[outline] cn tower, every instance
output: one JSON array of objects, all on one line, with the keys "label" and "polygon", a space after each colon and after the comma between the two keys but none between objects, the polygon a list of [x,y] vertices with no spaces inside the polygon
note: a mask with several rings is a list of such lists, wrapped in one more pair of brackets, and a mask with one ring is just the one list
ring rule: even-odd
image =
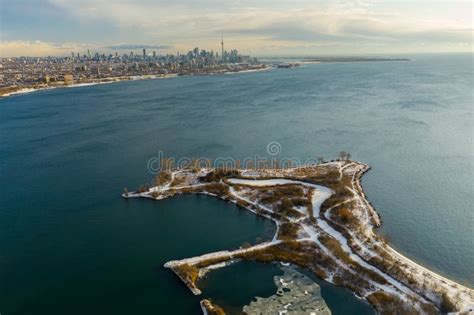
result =
[{"label": "cn tower", "polygon": [[223,37],[222,35],[221,46],[221,54],[222,62],[224,62],[224,44]]}]

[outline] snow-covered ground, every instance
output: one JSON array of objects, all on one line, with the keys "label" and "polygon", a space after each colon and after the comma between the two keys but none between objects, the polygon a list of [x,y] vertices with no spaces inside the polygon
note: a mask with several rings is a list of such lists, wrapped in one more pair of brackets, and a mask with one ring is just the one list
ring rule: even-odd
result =
[{"label": "snow-covered ground", "polygon": [[[409,301],[405,295],[412,296],[416,296],[417,294],[407,287],[398,281],[387,275],[365,261],[360,257],[354,253],[347,243],[347,239],[340,233],[334,229],[325,221],[319,218],[320,207],[323,202],[331,196],[333,192],[329,188],[322,186],[299,181],[284,179],[249,180],[246,179],[229,179],[228,182],[235,184],[259,187],[285,185],[299,185],[314,189],[312,197],[313,211],[315,218],[317,218],[317,224],[319,228],[339,242],[343,250],[348,254],[350,258],[361,266],[378,274],[384,278],[390,285],[390,287],[380,285],[376,286],[389,293],[397,295],[402,301],[409,302]],[[310,235],[311,240],[317,242],[320,247],[324,247],[317,239],[319,233],[315,233],[310,224],[302,224],[304,230]],[[231,192],[240,198],[244,198],[234,191]],[[421,298],[422,302],[427,302],[422,296]]]},{"label": "snow-covered ground", "polygon": [[[334,191],[326,187],[298,180],[283,178],[287,176],[298,178],[291,173],[298,169],[272,170],[266,170],[261,172],[257,170],[243,170],[240,174],[250,178],[231,178],[219,183],[228,186],[230,196],[225,198],[232,202],[241,201],[249,205],[248,210],[273,220],[277,226],[277,231],[272,241],[256,245],[249,248],[232,251],[223,251],[166,263],[166,267],[171,267],[182,264],[194,265],[200,262],[208,260],[215,261],[221,259],[228,259],[240,253],[262,250],[269,246],[273,246],[282,242],[277,237],[281,222],[273,217],[275,213],[271,205],[258,204],[259,199],[252,187],[272,187],[286,185],[299,185],[305,188],[305,193],[312,192],[311,199],[313,210],[311,220],[305,220],[311,215],[304,206],[294,208],[305,216],[299,219],[287,218],[290,222],[299,224],[301,231],[295,241],[304,242],[312,242],[328,256],[338,263],[338,267],[355,275],[357,271],[339,258],[319,240],[320,236],[329,236],[338,242],[341,248],[354,263],[384,279],[382,283],[374,278],[364,277],[371,287],[365,288],[361,296],[365,297],[377,291],[383,291],[411,305],[422,314],[421,303],[432,303],[439,306],[439,297],[442,292],[446,293],[451,299],[457,302],[457,307],[465,312],[473,308],[474,302],[474,294],[472,290],[431,271],[402,255],[386,244],[375,234],[374,229],[380,225],[380,217],[367,200],[360,184],[360,176],[369,169],[367,165],[355,162],[345,162],[337,161],[324,164],[329,168],[337,167],[340,181],[344,176],[350,176],[353,182],[345,188],[351,191],[353,196],[327,209],[323,215],[319,214],[321,206],[326,199],[330,198]],[[150,193],[159,193],[158,198],[172,189],[177,190],[187,188],[203,187],[207,185],[199,182],[198,177],[203,175],[203,171],[189,175],[188,181],[182,186],[171,186],[176,176],[181,175],[178,171],[172,173],[172,178],[169,184],[151,188],[148,192],[137,194],[131,193],[125,197],[150,197]],[[357,218],[359,225],[356,231],[347,226],[341,226],[331,218],[332,210],[343,204],[346,204]],[[396,276],[390,273],[390,268],[383,270],[370,263],[369,258],[380,256],[381,250],[385,252],[405,274]],[[336,271],[328,271],[326,280],[332,282]],[[409,276],[416,282],[407,285],[405,275]],[[282,178],[265,179],[269,174]],[[424,287],[428,284],[433,289],[428,290]],[[210,170],[205,170],[206,175]],[[344,234],[339,230],[344,229]],[[233,187],[239,185],[239,189]]]}]

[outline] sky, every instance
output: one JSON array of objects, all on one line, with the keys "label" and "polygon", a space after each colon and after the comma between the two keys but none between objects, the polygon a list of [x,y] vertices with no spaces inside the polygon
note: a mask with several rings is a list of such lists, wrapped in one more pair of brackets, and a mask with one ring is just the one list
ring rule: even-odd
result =
[{"label": "sky", "polygon": [[395,54],[437,52],[473,52],[473,1],[441,0],[356,0],[350,1],[328,0],[166,0],[0,0],[0,57],[27,56],[68,55],[72,52],[84,54],[88,49],[105,53],[139,51],[144,47],[159,54],[185,52],[197,46],[203,49],[219,51],[221,39],[223,35],[226,49],[236,48],[242,53],[257,56],[301,56]]}]

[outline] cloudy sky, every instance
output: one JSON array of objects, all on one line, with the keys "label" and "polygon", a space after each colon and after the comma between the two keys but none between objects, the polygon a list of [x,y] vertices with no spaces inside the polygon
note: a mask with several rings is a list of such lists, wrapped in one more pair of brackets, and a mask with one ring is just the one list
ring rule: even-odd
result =
[{"label": "cloudy sky", "polygon": [[70,54],[71,51],[83,53],[89,49],[93,51],[122,53],[147,47],[160,53],[183,52],[198,46],[205,49],[219,50],[220,37],[223,33],[227,48],[237,48],[242,52],[260,56],[286,55],[369,54],[389,54],[421,52],[450,52],[473,51],[473,6],[471,1],[443,0],[356,0],[350,1],[328,0],[166,0],[0,0],[0,56],[30,55],[35,56]]}]

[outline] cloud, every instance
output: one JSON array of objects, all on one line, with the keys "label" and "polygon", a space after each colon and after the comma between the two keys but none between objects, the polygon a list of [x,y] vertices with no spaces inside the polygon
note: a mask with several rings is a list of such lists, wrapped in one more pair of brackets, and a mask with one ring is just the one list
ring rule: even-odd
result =
[{"label": "cloud", "polygon": [[82,43],[61,43],[47,42],[38,40],[34,41],[25,41],[18,40],[14,41],[0,41],[0,56],[4,57],[19,56],[25,55],[30,56],[53,56],[70,55],[71,52],[79,53],[84,52],[88,49],[95,51],[99,51],[103,52],[104,50],[110,52],[114,50],[140,50],[144,48],[147,49],[162,49],[164,50],[173,48],[172,46],[166,45],[133,44],[117,44],[104,47]]},{"label": "cloud", "polygon": [[30,56],[34,57],[47,56],[54,56],[70,54],[72,52],[84,51],[85,49],[94,47],[92,45],[80,43],[55,43],[40,41],[39,40],[33,41],[25,41],[17,40],[15,41],[0,41],[0,56],[4,57],[21,56]]},{"label": "cloud", "polygon": [[106,46],[105,48],[113,50],[125,50],[144,49],[142,48],[149,49],[169,49],[173,48],[173,46],[167,45],[158,45],[138,44],[116,44],[118,45],[114,45]]},{"label": "cloud", "polygon": [[338,43],[351,43],[355,42],[359,43],[400,43],[411,44],[416,43],[451,44],[470,43],[473,39],[473,34],[471,29],[453,29],[433,28],[413,27],[401,27],[392,21],[388,20],[382,21],[368,18],[364,19],[342,16],[338,17],[334,16],[329,17],[324,15],[308,14],[295,14],[291,17],[286,18],[258,26],[230,29],[225,32],[235,35],[258,36],[269,39],[302,42],[316,42],[325,43],[329,42]]},{"label": "cloud", "polygon": [[[148,48],[152,49],[185,51],[196,46],[208,49],[219,49],[220,35],[225,35],[226,47],[239,48],[248,53],[265,54],[265,50],[271,48],[272,52],[280,48],[286,50],[306,49],[310,47],[325,47],[330,54],[332,46],[335,52],[345,52],[349,49],[363,49],[367,52],[379,52],[382,46],[386,52],[397,52],[418,51],[420,47],[434,51],[468,50],[473,41],[471,7],[470,1],[441,0],[434,3],[426,0],[410,1],[364,0],[294,0],[290,2],[283,0],[177,0],[172,2],[165,0],[81,0],[79,6],[75,0],[43,0],[53,7],[50,12],[59,12],[69,20],[62,29],[53,28],[54,14],[38,22],[34,35],[25,35],[25,39],[38,38],[59,42],[58,35],[67,40],[82,42],[90,40],[107,50],[137,49]],[[17,39],[22,22],[19,26],[8,30],[12,35],[5,39]],[[143,44],[114,44],[131,42]],[[154,43],[167,43],[158,46]],[[50,37],[41,37],[42,33]]]}]

